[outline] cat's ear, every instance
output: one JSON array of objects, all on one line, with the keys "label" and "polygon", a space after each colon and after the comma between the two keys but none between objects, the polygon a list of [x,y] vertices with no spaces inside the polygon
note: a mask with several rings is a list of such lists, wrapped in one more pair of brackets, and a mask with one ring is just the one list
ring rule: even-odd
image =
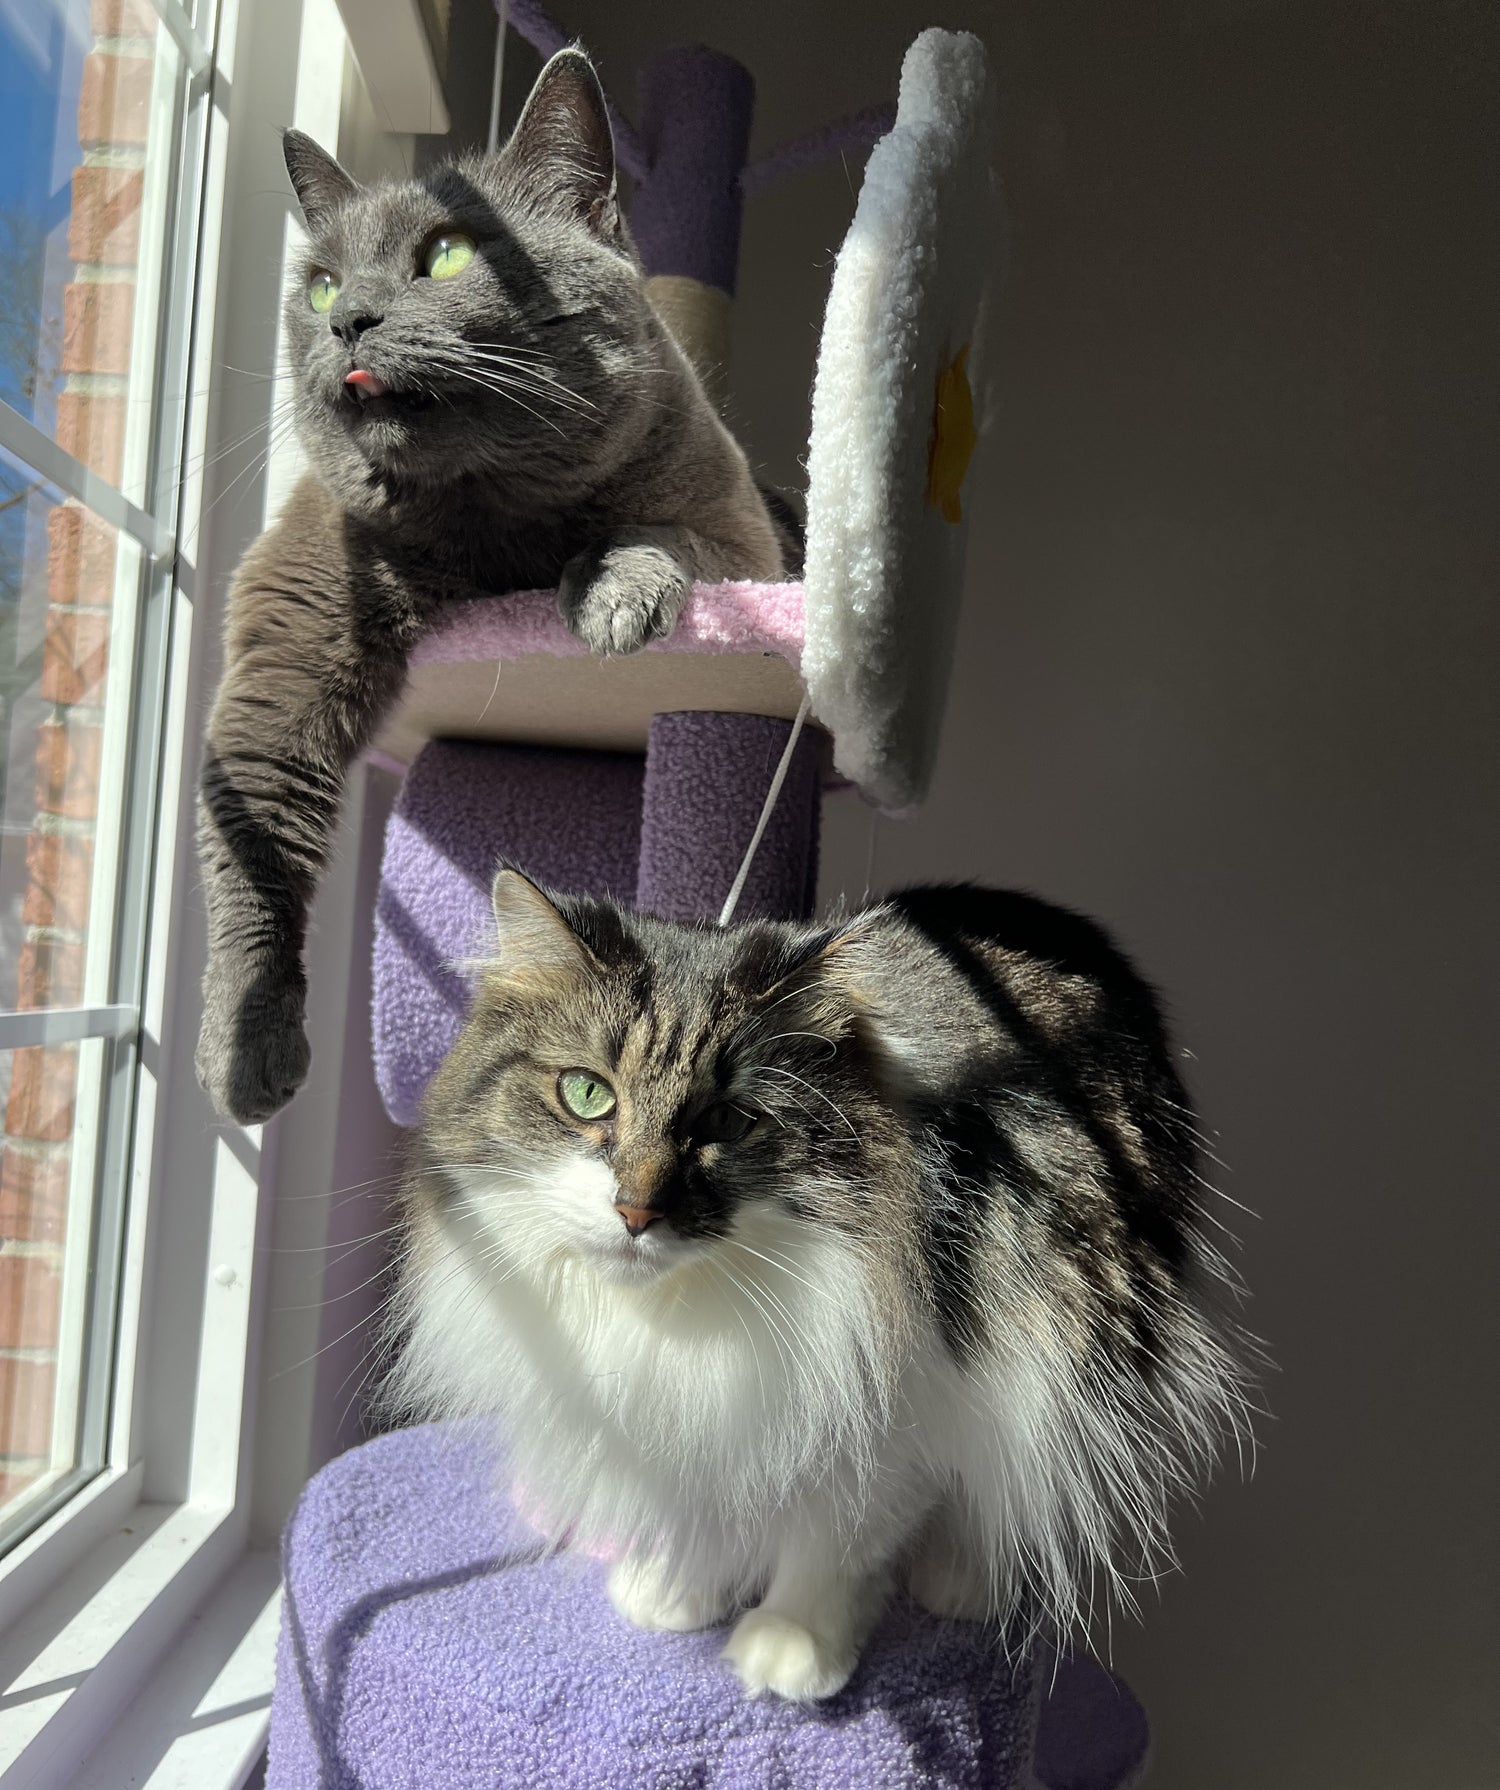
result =
[{"label": "cat's ear", "polygon": [[556,53],[541,71],[506,149],[508,160],[538,189],[561,200],[603,240],[616,240],[621,232],[613,138],[604,94],[589,58],[578,48],[566,48]]},{"label": "cat's ear", "polygon": [[912,1092],[924,1090],[929,1079],[928,1057],[942,1046],[948,1030],[957,1024],[965,1038],[975,1036],[972,1002],[948,965],[884,906],[875,906],[807,938],[800,959],[762,999],[763,1009],[797,1014],[787,1025],[805,1023],[832,1042],[855,1036],[885,1069],[891,1082]]},{"label": "cat's ear", "polygon": [[282,138],[285,163],[304,219],[310,229],[317,230],[338,208],[358,191],[358,185],[336,160],[311,138],[296,129],[286,129]]},{"label": "cat's ear", "polygon": [[538,990],[564,982],[583,974],[597,974],[603,966],[588,945],[577,933],[566,916],[544,891],[514,868],[504,867],[498,872],[491,891],[498,936],[499,952],[494,967],[506,982],[519,983]]},{"label": "cat's ear", "polygon": [[909,1096],[939,1097],[959,1085],[996,1041],[996,1024],[968,979],[961,962],[890,905],[866,909],[838,932],[818,959],[819,982],[833,1006],[844,1013],[893,1086],[903,1089]]},{"label": "cat's ear", "polygon": [[755,1003],[762,1011],[783,1010],[797,1003],[805,1017],[821,1030],[837,1034],[845,1031],[859,1018],[859,1003],[851,998],[851,975],[872,917],[868,911],[844,923],[832,925],[807,935],[793,951],[789,961],[784,955],[777,964],[774,977],[760,992]]}]

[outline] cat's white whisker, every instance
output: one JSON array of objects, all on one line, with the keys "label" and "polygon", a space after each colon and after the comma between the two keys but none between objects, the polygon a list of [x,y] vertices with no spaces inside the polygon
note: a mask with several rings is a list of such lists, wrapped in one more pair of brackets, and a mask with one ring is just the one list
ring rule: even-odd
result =
[{"label": "cat's white whisker", "polygon": [[836,1041],[822,1034],[804,1031],[789,1031],[773,1035],[764,1041],[767,1045],[798,1038],[811,1040],[823,1044],[827,1049],[829,1056],[836,1056],[838,1049]]},{"label": "cat's white whisker", "polygon": [[581,409],[597,413],[600,407],[565,384],[547,367],[519,361],[507,355],[475,351],[475,357],[485,364],[507,370],[529,379],[538,387],[569,400]]},{"label": "cat's white whisker", "polygon": [[859,1133],[842,1109],[825,1093],[791,1070],[762,1065],[759,1072],[784,1076],[797,1083],[825,1103],[858,1141]]},{"label": "cat's white whisker", "polygon": [[525,365],[479,355],[432,352],[425,357],[430,366],[452,378],[483,386],[498,393],[522,392],[543,400],[551,401],[579,416],[597,413],[598,407],[569,388]]},{"label": "cat's white whisker", "polygon": [[796,1273],[784,1259],[755,1249],[738,1237],[731,1237],[725,1240],[730,1246],[744,1251],[750,1255],[779,1269],[794,1281],[823,1298],[829,1297],[825,1289],[819,1288],[800,1274]]},{"label": "cat's white whisker", "polygon": [[[760,1389],[762,1406],[765,1410],[769,1408],[769,1400],[766,1385],[758,1351],[747,1320],[737,1306],[731,1300],[730,1308],[744,1332],[750,1351]],[[715,1264],[715,1270],[734,1285],[734,1277],[725,1269],[723,1264]]]}]

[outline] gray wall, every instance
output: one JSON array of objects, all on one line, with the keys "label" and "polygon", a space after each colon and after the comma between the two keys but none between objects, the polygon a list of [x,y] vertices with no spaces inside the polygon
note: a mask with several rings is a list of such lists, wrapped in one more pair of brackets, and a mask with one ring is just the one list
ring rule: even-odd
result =
[{"label": "gray wall", "polygon": [[[863,0],[743,5],[556,0],[628,104],[642,55],[696,37],[738,54],[760,77],[759,147],[892,92],[903,46],[923,23],[967,25],[983,33],[1013,92],[1003,153],[1018,220],[1014,269],[1003,312],[1000,412],[971,488],[974,526],[967,608],[940,773],[920,818],[878,828],[875,885],[957,875],[1021,884],[1091,911],[1114,928],[1168,995],[1231,1195],[1260,1214],[1240,1221],[1255,1326],[1279,1359],[1254,1483],[1228,1479],[1180,1523],[1182,1565],[1138,1627],[1115,1626],[1115,1660],[1147,1703],[1157,1735],[1154,1790],[1293,1790],[1302,1786],[1459,1790],[1500,1783],[1494,1519],[1495,1024],[1497,541],[1497,43],[1495,9],[1484,4],[1051,0],[1009,7]],[[821,300],[860,170],[833,167],[756,203],[746,225],[735,413],[754,453],[776,477],[796,479]],[[828,806],[825,891],[862,891],[870,820],[844,798]]]}]

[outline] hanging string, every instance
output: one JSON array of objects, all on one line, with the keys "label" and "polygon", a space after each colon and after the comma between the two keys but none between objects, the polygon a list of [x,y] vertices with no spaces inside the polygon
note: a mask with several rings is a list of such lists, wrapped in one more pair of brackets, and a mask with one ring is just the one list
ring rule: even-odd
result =
[{"label": "hanging string", "polygon": [[867,904],[870,900],[875,878],[877,843],[877,831],[880,819],[880,811],[872,807],[870,814],[867,859],[864,883],[863,902]]},{"label": "hanging string", "polygon": [[789,769],[803,726],[810,711],[811,695],[804,694],[761,809],[760,815],[737,874],[720,913],[718,922],[721,926],[729,924],[734,915],[757,851],[774,809]]}]

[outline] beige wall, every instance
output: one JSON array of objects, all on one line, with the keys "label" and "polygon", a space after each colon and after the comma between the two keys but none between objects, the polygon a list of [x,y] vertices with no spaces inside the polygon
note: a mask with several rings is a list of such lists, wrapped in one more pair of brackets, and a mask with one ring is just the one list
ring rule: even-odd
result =
[{"label": "beige wall", "polygon": [[[903,45],[922,23],[968,24],[984,33],[1014,89],[1005,154],[1019,228],[1003,320],[1001,407],[977,481],[967,610],[940,775],[922,817],[879,829],[876,886],[948,875],[1017,883],[1092,911],[1115,929],[1167,993],[1233,1196],[1261,1214],[1242,1224],[1253,1317],[1280,1360],[1254,1484],[1225,1483],[1180,1524],[1183,1565],[1140,1628],[1116,1628],[1116,1660],[1146,1701],[1158,1735],[1154,1790],[1461,1790],[1500,1783],[1495,1517],[1496,1022],[1497,528],[1500,490],[1495,9],[1483,4],[1068,0],[1010,7],[890,0],[729,5],[557,0],[625,96],[643,53],[697,37],[739,54],[760,77],[759,147],[892,91]],[[736,390],[740,426],[770,472],[795,477],[821,299],[858,175],[835,167],[757,203],[747,221]],[[868,820],[844,799],[828,809],[825,890],[859,892],[866,878]]]}]

